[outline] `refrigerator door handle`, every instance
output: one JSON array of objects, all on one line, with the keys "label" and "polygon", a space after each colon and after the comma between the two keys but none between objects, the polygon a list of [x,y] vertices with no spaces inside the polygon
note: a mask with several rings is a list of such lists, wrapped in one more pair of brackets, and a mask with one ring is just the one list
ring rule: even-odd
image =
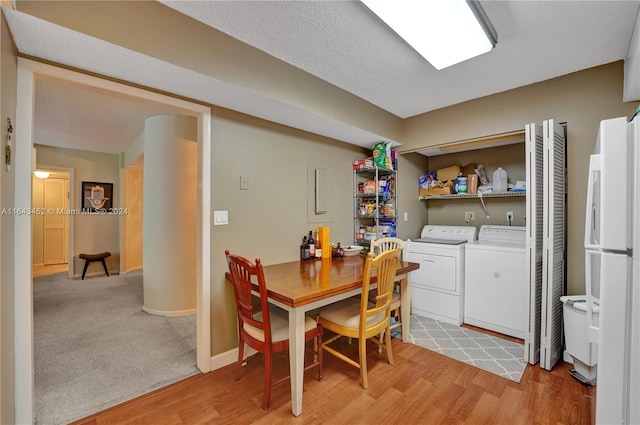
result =
[{"label": "refrigerator door handle", "polygon": [[[589,342],[597,344],[599,340],[599,326],[594,325],[593,314],[593,304],[599,305],[600,299],[595,296],[593,285],[595,284],[599,284],[599,282],[594,282],[592,256],[596,255],[600,257],[600,253],[585,251],[585,274],[587,302],[586,310],[588,337]],[[599,275],[596,279],[600,279]],[[601,269],[598,266],[598,271]]]},{"label": "refrigerator door handle", "polygon": [[[600,247],[599,234],[600,228],[599,205],[600,201],[599,197],[601,164],[601,158],[600,154],[595,154],[590,157],[588,180],[587,201],[587,205],[585,229],[585,249],[596,249]],[[597,197],[599,199],[593,199]]]}]

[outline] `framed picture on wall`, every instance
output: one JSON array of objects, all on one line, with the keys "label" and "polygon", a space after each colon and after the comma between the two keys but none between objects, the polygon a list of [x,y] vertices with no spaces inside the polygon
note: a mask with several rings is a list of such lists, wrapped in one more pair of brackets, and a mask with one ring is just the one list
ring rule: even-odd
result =
[{"label": "framed picture on wall", "polygon": [[82,182],[81,194],[82,204],[82,212],[108,212],[112,209],[113,191],[113,183],[89,182]]}]

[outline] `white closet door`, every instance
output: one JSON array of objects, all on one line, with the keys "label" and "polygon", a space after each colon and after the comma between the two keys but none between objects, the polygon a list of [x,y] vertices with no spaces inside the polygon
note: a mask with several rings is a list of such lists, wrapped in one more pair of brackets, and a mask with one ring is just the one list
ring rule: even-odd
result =
[{"label": "white closet door", "polygon": [[544,164],[543,205],[544,209],[543,220],[543,263],[541,343],[541,355],[540,366],[549,371],[562,356],[562,304],[559,299],[565,293],[565,234],[564,230],[565,224],[565,145],[564,128],[550,120],[545,120],[543,124]]},{"label": "white closet door", "polygon": [[47,212],[44,216],[44,240],[43,244],[44,248],[44,265],[68,263],[68,214],[64,214],[63,210],[68,207],[68,179],[54,178],[47,178],[44,182],[44,207]]},{"label": "white closet door", "polygon": [[542,252],[543,230],[543,134],[541,126],[533,123],[527,125],[525,129],[526,163],[526,179],[527,183],[526,208],[527,245],[526,268],[529,278],[529,288],[527,295],[525,309],[529,310],[526,317],[524,346],[525,361],[531,364],[536,364],[540,359],[542,295]]}]

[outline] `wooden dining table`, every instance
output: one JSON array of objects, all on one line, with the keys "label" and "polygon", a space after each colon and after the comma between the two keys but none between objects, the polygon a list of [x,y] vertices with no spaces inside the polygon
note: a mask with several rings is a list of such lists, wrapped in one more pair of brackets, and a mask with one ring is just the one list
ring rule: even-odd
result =
[{"label": "wooden dining table", "polygon": [[[302,414],[302,403],[305,343],[304,333],[305,325],[305,315],[310,311],[361,293],[362,289],[365,258],[363,254],[350,257],[339,257],[300,261],[264,266],[264,271],[269,301],[289,312],[289,333],[290,343],[289,347],[292,411],[295,416]],[[401,261],[396,274],[401,286],[401,303],[402,341],[408,342],[410,315],[410,287],[407,277],[408,273],[419,268],[419,264]],[[375,287],[376,279],[374,274],[371,280],[372,287]]]}]

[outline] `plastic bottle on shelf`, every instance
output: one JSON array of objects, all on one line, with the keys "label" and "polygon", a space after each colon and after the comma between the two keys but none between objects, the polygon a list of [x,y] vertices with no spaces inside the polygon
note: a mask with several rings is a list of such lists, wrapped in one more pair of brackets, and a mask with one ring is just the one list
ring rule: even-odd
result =
[{"label": "plastic bottle on shelf", "polygon": [[498,169],[494,171],[493,176],[492,188],[494,193],[498,193],[507,192],[507,171],[498,166]]}]

